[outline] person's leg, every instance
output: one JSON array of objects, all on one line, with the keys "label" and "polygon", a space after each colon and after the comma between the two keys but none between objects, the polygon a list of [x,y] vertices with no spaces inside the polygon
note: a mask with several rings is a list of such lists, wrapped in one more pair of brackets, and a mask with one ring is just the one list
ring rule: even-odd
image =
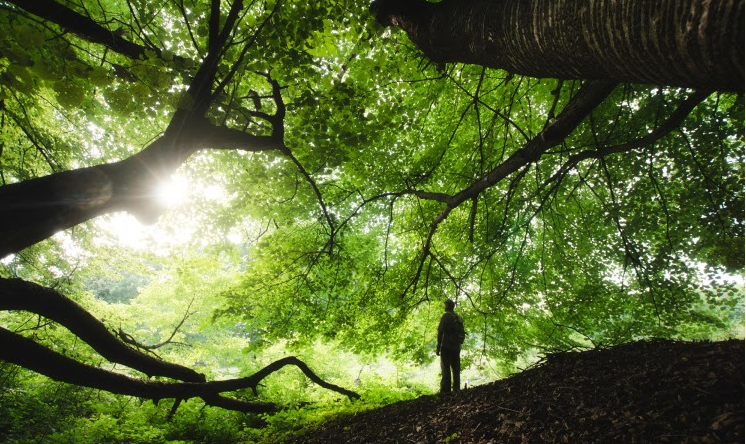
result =
[{"label": "person's leg", "polygon": [[454,350],[451,362],[453,377],[453,391],[460,391],[460,350]]},{"label": "person's leg", "polygon": [[441,376],[440,393],[447,393],[451,391],[451,382],[450,361],[448,358],[448,350],[441,350]]}]

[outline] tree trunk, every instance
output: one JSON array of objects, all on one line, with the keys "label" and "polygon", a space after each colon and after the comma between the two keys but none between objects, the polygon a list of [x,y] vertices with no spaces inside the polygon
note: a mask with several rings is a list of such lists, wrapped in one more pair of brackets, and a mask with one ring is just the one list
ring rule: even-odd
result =
[{"label": "tree trunk", "polygon": [[[233,35],[230,31],[238,19],[244,3],[239,0],[233,2],[222,27],[218,8],[212,11],[210,49],[190,83],[188,94],[193,98],[193,107],[175,112],[164,134],[142,151],[120,162],[67,171],[0,187],[0,259],[64,230],[103,214],[119,211],[128,211],[145,223],[155,222],[163,210],[156,200],[155,188],[158,183],[166,179],[194,152],[205,149],[228,149],[250,151],[277,150],[288,155],[289,151],[283,144],[283,120],[285,111],[279,84],[267,76],[272,88],[277,111],[274,116],[258,113],[258,118],[267,120],[272,128],[272,135],[256,135],[223,126],[214,126],[204,116],[222,88],[213,89],[217,67],[223,54],[221,50]],[[57,2],[48,0],[13,0],[9,3],[48,20],[88,41],[98,44],[135,60],[148,49],[123,39],[94,21]],[[224,86],[229,79],[223,79]]]},{"label": "tree trunk", "polygon": [[378,21],[385,26],[394,25],[406,31],[413,42],[435,63],[459,62],[481,65],[539,78],[578,79],[594,79],[739,92],[744,90],[744,0],[446,0],[439,3],[430,3],[423,0],[377,0],[371,7]]}]

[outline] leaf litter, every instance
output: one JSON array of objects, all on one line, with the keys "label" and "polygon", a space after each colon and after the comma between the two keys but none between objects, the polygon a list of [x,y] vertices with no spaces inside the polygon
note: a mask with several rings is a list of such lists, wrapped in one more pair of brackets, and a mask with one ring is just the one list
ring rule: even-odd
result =
[{"label": "leaf litter", "polygon": [[744,341],[690,342],[655,340],[631,343],[610,348],[600,348],[582,352],[565,352],[548,355],[537,365],[509,378],[448,395],[432,395],[333,420],[308,433],[287,440],[287,444],[352,443],[409,443],[418,444],[441,443],[505,444],[552,443],[744,443]]}]

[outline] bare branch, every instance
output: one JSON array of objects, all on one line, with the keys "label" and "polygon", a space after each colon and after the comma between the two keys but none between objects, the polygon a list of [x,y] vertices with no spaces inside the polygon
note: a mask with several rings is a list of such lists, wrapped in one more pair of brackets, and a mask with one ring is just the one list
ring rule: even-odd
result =
[{"label": "bare branch", "polygon": [[169,344],[188,345],[186,344],[173,341],[173,339],[186,320],[194,313],[189,311],[194,301],[192,298],[181,320],[174,328],[171,334],[167,339],[156,344],[150,345],[143,344],[138,341],[131,335],[125,332],[120,328],[117,333],[116,333],[120,340],[139,349],[151,351],[162,347]]}]

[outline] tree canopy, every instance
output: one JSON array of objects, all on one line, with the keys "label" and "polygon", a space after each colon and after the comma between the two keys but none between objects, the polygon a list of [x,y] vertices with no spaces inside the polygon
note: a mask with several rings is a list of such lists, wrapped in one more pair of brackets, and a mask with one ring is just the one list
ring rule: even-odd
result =
[{"label": "tree canopy", "polygon": [[[231,366],[200,355],[197,371],[185,362],[169,363],[150,354],[147,345],[246,340],[245,352],[260,355],[278,343],[313,346],[332,344],[363,357],[386,354],[401,362],[429,363],[434,357],[435,324],[443,298],[455,299],[467,326],[466,364],[490,358],[507,370],[538,351],[609,345],[647,337],[706,338],[730,334],[734,325],[742,325],[744,249],[744,139],[743,80],[743,19],[743,2],[720,2],[735,11],[728,28],[700,25],[700,32],[734,44],[702,62],[728,79],[710,84],[698,77],[690,83],[654,77],[591,75],[538,75],[473,59],[436,58],[442,41],[424,41],[405,18],[425,7],[419,2],[401,2],[401,11],[381,13],[392,2],[378,2],[372,13],[368,1],[12,0],[0,4],[0,217],[2,359],[73,384],[95,384],[105,390],[155,399],[201,397],[207,404],[253,411],[270,409],[264,401],[246,403],[219,393],[254,388],[269,373],[287,364],[297,365],[316,383],[352,397],[357,393],[330,383],[297,358],[287,357],[249,366],[253,375],[221,383],[217,369]],[[145,248],[133,248],[115,240],[137,223],[149,224],[153,239]],[[98,365],[98,355],[141,372],[124,375]],[[149,316],[147,309],[175,302],[179,312]],[[644,29],[652,18],[642,12],[632,20]],[[92,348],[72,353],[73,336]],[[143,381],[140,375],[159,375],[175,382]],[[196,297],[200,323],[188,321]],[[138,218],[116,226],[124,211]],[[505,56],[525,60],[526,47]],[[630,57],[625,68],[635,74],[637,60]],[[601,31],[625,34],[621,25]],[[27,312],[40,316],[31,328]],[[703,11],[691,23],[706,23]],[[177,186],[158,192],[171,179]],[[625,12],[607,11],[612,20]],[[190,189],[180,204],[174,198]]]}]

